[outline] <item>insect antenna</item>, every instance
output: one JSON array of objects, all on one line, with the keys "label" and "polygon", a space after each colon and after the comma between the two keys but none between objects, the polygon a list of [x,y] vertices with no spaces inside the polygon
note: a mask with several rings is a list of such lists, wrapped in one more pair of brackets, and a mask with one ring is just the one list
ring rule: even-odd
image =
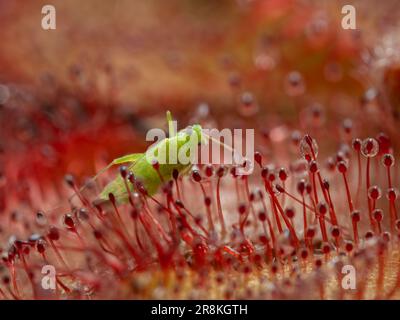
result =
[{"label": "insect antenna", "polygon": [[210,140],[218,144],[229,151],[233,153],[233,155],[239,155],[240,158],[244,160],[245,160],[234,148],[222,142],[207,134],[203,132],[202,134]]}]

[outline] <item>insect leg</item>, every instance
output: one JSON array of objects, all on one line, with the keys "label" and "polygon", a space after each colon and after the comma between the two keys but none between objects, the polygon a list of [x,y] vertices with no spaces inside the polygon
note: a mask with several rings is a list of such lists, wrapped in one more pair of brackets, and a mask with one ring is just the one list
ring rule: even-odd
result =
[{"label": "insect leg", "polygon": [[[132,153],[134,154],[129,154],[115,159],[93,177],[92,176],[91,181],[95,181],[98,177],[99,176],[114,165],[126,163],[130,163],[134,164],[145,154],[141,153]],[[89,183],[85,183],[80,189],[75,192],[68,198],[68,202],[71,203],[72,199],[76,196],[77,196],[77,192],[83,192],[87,186],[88,184]],[[59,205],[48,210],[46,211],[50,212],[63,207],[63,205]]]},{"label": "insect leg", "polygon": [[[113,166],[118,164],[129,163],[133,164],[137,162],[144,154],[142,153],[132,153],[134,154],[129,154],[115,159],[104,168],[97,173],[92,179],[91,177],[91,181],[95,181],[98,177],[106,171]],[[87,186],[87,184],[84,184],[79,190],[79,192],[82,192]],[[78,194],[74,193],[69,199],[69,202]]]},{"label": "insect leg", "polygon": [[143,153],[133,153],[135,154],[131,154],[120,157],[115,159],[104,168],[97,173],[92,179],[96,181],[97,177],[106,171],[113,166],[119,164],[128,163],[132,163],[136,162],[139,158],[143,156]]}]

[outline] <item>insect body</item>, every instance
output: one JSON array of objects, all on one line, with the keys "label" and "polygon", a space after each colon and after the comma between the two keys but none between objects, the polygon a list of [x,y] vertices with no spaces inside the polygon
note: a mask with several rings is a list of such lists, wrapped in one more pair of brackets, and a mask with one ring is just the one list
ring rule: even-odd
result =
[{"label": "insect body", "polygon": [[[114,160],[106,169],[113,165],[122,164],[126,164],[128,172],[133,174],[135,181],[140,182],[150,196],[155,194],[163,183],[171,180],[174,169],[182,174],[190,169],[192,165],[190,159],[193,155],[193,150],[197,149],[198,145],[205,141],[201,126],[197,124],[186,128],[175,133],[173,128],[171,115],[167,111],[167,119],[169,126],[169,137],[161,140],[151,147],[144,153],[130,154]],[[108,200],[110,192],[113,194],[118,203],[125,203],[129,198],[127,188],[122,176],[118,176],[103,189],[99,196],[99,200]],[[130,182],[128,186],[132,191],[134,187]]]}]

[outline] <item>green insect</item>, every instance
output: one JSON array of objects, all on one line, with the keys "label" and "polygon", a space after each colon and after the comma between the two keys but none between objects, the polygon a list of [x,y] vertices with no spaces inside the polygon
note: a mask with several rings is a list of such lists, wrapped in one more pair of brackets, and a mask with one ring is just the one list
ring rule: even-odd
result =
[{"label": "green insect", "polygon": [[[169,130],[169,137],[163,139],[152,146],[144,153],[139,153],[129,154],[113,160],[107,167],[94,177],[94,179],[106,170],[115,165],[126,165],[127,171],[132,173],[136,181],[140,182],[146,190],[149,195],[155,194],[162,184],[172,179],[174,170],[177,170],[180,174],[184,174],[190,170],[192,166],[191,162],[183,162],[177,157],[171,158],[169,150],[173,148],[173,152],[180,153],[185,153],[186,157],[191,157],[194,149],[197,149],[199,144],[206,143],[207,139],[200,125],[196,124],[176,132],[173,123],[171,114],[168,110],[167,115],[167,119]],[[120,175],[104,187],[97,200],[109,200],[110,193],[113,194],[118,204],[126,203],[129,197],[125,181]],[[133,190],[134,186],[130,183],[127,185]],[[161,162],[156,160],[162,158],[166,161]],[[157,162],[157,167],[153,164]]]}]

